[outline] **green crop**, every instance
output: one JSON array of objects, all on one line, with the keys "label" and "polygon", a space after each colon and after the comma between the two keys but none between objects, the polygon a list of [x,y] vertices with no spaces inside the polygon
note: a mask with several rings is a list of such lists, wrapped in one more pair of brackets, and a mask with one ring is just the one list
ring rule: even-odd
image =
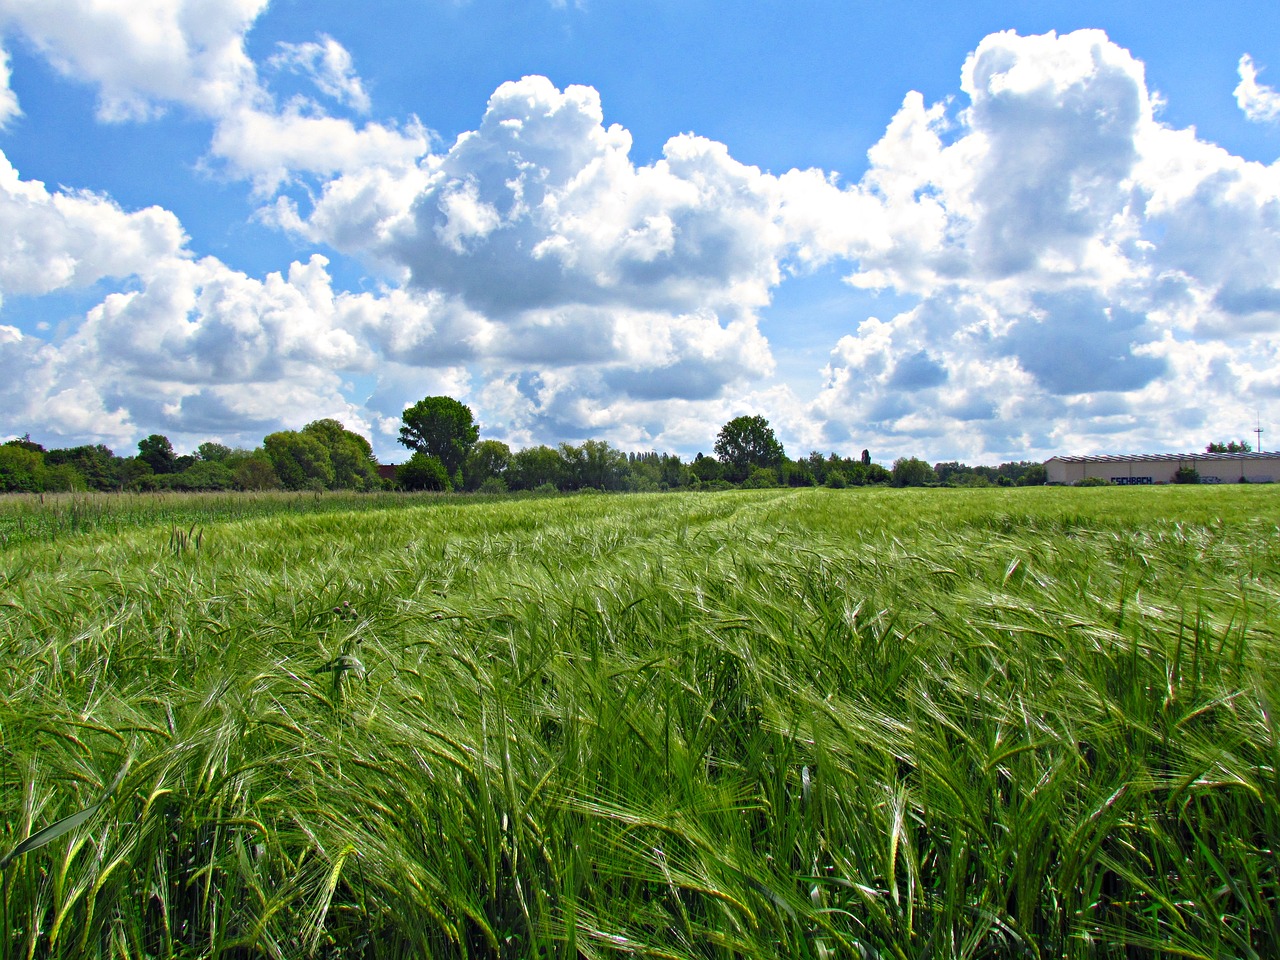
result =
[{"label": "green crop", "polygon": [[[1280,671],[1280,499],[1266,486],[1071,490],[804,490],[506,500],[346,498],[175,501],[146,519],[134,498],[93,500],[93,526],[24,540],[0,554],[0,846],[6,957],[881,957],[1272,957],[1280,950]],[[38,504],[5,502],[0,523],[20,508],[26,530],[43,523]]]}]

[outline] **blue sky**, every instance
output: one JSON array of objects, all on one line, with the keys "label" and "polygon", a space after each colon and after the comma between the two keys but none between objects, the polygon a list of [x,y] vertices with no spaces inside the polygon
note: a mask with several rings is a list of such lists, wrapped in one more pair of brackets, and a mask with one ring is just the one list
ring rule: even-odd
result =
[{"label": "blue sky", "polygon": [[1212,439],[1243,438],[1278,406],[1280,306],[1280,10],[1274,4],[908,3],[477,0],[147,0],[0,0],[7,79],[0,77],[0,226],[11,240],[0,254],[0,433],[29,434],[50,446],[102,441],[123,453],[154,431],[186,450],[209,438],[252,447],[268,432],[332,416],[370,437],[383,459],[396,460],[399,411],[425,394],[448,393],[472,405],[485,435],[519,446],[599,437],[627,450],[709,451],[720,424],[741,413],[767,415],[793,457],[816,450],[989,463],[1073,453],[1199,449]]}]

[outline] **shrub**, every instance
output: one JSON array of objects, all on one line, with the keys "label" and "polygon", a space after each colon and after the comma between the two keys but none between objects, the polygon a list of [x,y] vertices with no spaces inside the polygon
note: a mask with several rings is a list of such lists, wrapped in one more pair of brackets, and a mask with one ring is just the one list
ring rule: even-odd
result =
[{"label": "shrub", "polygon": [[452,488],[447,471],[439,458],[417,451],[409,459],[398,467],[396,473],[397,482],[402,489],[410,491],[447,491]]},{"label": "shrub", "polygon": [[772,468],[756,466],[751,469],[747,478],[743,481],[742,486],[748,489],[757,489],[772,488],[779,485],[778,473]]}]

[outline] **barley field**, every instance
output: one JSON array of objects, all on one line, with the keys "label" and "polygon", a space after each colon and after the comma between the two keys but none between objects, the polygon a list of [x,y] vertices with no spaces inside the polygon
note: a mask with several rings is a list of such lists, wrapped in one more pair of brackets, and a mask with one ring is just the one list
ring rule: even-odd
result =
[{"label": "barley field", "polygon": [[602,957],[709,958],[992,958],[1273,957],[1280,953],[1280,669],[1280,489],[1243,486],[1128,489],[818,490],[512,499],[412,498],[111,499],[0,500],[0,852],[0,950],[7,957],[231,958]]}]

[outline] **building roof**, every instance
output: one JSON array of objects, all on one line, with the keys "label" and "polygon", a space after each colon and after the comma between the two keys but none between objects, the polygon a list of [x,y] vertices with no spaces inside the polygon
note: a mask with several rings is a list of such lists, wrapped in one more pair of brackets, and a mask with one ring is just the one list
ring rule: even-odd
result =
[{"label": "building roof", "polygon": [[1214,453],[1202,452],[1200,453],[1176,454],[1101,455],[1079,456],[1056,456],[1049,459],[1064,463],[1117,463],[1150,462],[1223,461],[1239,461],[1280,460],[1280,452],[1254,452]]}]

